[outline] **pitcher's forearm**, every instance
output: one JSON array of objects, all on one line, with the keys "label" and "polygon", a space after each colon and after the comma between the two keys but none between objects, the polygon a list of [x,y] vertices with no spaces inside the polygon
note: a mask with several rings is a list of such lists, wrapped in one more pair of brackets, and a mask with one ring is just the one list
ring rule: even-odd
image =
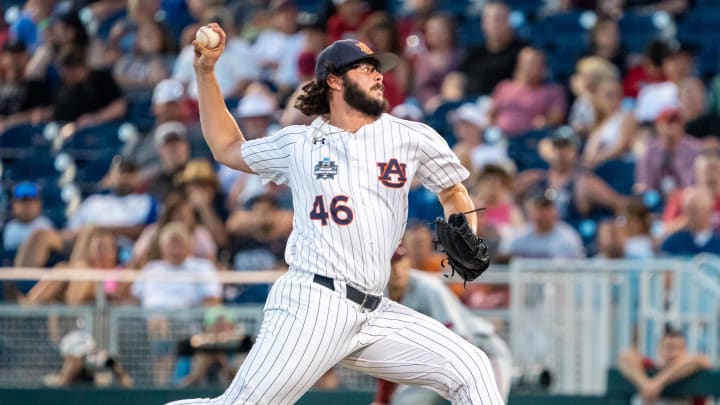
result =
[{"label": "pitcher's forearm", "polygon": [[215,159],[224,164],[238,168],[236,162],[232,162],[228,152],[236,150],[245,140],[234,118],[227,108],[216,78],[213,73],[197,71],[196,70],[200,119],[203,135],[211,150]]}]

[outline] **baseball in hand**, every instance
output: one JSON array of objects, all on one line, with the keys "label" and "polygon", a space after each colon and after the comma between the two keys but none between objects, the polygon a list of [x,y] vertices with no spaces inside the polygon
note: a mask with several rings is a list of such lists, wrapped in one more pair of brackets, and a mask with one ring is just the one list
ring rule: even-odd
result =
[{"label": "baseball in hand", "polygon": [[202,26],[196,33],[196,39],[200,44],[206,48],[210,49],[215,48],[219,45],[220,41],[220,35],[216,32],[210,28],[206,26]]}]

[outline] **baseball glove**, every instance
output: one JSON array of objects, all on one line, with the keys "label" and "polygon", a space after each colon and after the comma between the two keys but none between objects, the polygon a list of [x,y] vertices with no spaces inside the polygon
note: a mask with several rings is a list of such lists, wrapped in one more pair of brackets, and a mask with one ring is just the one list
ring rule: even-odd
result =
[{"label": "baseball glove", "polygon": [[447,257],[443,262],[443,266],[449,264],[452,269],[452,275],[458,273],[465,282],[471,281],[477,278],[489,267],[490,261],[487,244],[470,229],[465,213],[456,213],[450,215],[447,221],[439,216],[435,222],[438,241]]}]

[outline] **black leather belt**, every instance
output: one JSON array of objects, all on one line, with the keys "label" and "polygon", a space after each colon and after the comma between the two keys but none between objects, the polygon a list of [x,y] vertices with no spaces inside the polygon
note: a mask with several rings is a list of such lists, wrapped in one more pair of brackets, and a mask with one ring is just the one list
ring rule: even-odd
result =
[{"label": "black leather belt", "polygon": [[[364,293],[361,291],[351,286],[347,285],[346,288],[346,297],[350,300],[358,304],[362,307],[370,311],[374,311],[381,304],[382,297]],[[314,282],[334,291],[334,279],[317,274],[315,274],[313,280]]]}]

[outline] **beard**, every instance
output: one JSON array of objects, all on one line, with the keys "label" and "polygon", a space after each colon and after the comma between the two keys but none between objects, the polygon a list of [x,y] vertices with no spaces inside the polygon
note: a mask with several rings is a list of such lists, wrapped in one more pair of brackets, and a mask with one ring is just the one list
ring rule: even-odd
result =
[{"label": "beard", "polygon": [[[343,87],[344,93],[343,98],[346,103],[353,108],[371,117],[378,117],[387,110],[388,102],[384,98],[380,100],[371,98],[369,94],[361,90],[359,86],[346,77],[343,81]],[[370,91],[377,89],[384,90],[384,86],[378,83],[372,87]]]}]

